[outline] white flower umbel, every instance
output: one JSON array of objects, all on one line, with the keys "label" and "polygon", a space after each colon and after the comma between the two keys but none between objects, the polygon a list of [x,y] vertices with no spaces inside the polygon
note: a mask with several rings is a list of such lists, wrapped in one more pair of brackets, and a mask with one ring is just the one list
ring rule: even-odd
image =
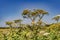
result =
[{"label": "white flower umbel", "polygon": [[47,32],[42,35],[46,36],[50,34],[51,33],[47,33]]},{"label": "white flower umbel", "polygon": [[60,34],[60,31],[59,32]]},{"label": "white flower umbel", "polygon": [[45,33],[45,31],[40,31],[41,34]]}]

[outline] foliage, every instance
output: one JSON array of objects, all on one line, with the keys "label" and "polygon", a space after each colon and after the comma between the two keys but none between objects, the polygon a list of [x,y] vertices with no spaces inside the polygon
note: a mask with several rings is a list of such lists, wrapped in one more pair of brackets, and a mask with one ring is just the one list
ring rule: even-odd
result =
[{"label": "foliage", "polygon": [[[6,33],[0,32],[0,39],[3,40],[60,40],[60,23],[56,23],[58,24],[53,24],[49,26],[51,27],[46,27],[46,29],[44,31],[43,28],[39,28],[38,26],[33,26],[35,27],[31,26],[30,27],[28,26],[24,27],[20,28],[22,27],[16,28],[12,28],[12,30],[9,30],[9,32],[5,34]],[[31,27],[33,28],[30,28]],[[9,27],[9,29],[10,29],[10,28]],[[11,33],[10,34],[10,32],[11,32]]]}]

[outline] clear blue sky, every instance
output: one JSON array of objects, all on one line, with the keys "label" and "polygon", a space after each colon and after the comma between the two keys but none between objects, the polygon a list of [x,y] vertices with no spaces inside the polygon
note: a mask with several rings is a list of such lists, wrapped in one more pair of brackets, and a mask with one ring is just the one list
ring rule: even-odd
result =
[{"label": "clear blue sky", "polygon": [[[23,19],[21,15],[22,11],[25,9],[32,9],[30,10],[35,9],[41,9],[45,10],[49,12],[49,15],[45,16],[44,15],[43,21],[48,22],[46,23],[51,23],[56,21],[52,21],[51,18],[55,16],[60,14],[60,0],[0,0],[0,26],[5,26],[5,22],[11,20],[18,19],[20,19],[18,18]],[[26,20],[28,19],[24,19],[24,23],[28,23],[30,22]]]}]

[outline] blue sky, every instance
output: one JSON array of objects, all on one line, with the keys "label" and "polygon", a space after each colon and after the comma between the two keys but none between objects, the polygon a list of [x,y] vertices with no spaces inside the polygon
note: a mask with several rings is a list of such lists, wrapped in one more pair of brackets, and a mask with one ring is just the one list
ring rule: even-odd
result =
[{"label": "blue sky", "polygon": [[49,23],[56,22],[50,19],[55,16],[60,14],[60,0],[0,0],[0,26],[3,26],[1,27],[5,26],[5,22],[8,21],[14,20],[17,19],[22,19],[24,20],[23,23],[29,23],[30,20],[27,21],[27,19],[23,19],[21,14],[23,13],[21,12],[25,9],[32,9],[30,10],[35,9],[41,9],[45,10],[49,12],[49,15],[45,16],[44,15],[43,21]]}]

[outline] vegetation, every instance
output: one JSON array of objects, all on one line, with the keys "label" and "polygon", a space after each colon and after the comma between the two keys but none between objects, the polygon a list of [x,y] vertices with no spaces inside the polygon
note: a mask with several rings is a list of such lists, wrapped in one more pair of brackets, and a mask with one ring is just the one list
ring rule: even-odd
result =
[{"label": "vegetation", "polygon": [[[48,12],[40,9],[35,9],[32,11],[28,9],[27,9],[23,11],[22,14],[23,18],[27,18],[31,19],[32,23],[31,21],[32,24],[31,25],[27,24],[22,24],[21,22],[23,21],[21,19],[13,20],[12,22],[10,21],[6,22],[6,25],[10,26],[8,28],[4,28],[8,30],[4,30],[2,32],[0,28],[0,40],[60,40],[60,22],[58,22],[60,19],[60,16],[57,16],[53,18],[53,19],[57,21],[57,22],[58,23],[54,23],[50,24],[49,25],[43,22],[42,19],[44,16],[44,15],[48,14]],[[35,21],[38,20],[37,22]],[[14,28],[13,26],[14,24]],[[38,19],[37,20],[37,18],[38,18]],[[2,29],[3,29],[3,28],[2,27]]]},{"label": "vegetation", "polygon": [[58,22],[60,19],[60,15],[58,15],[53,18],[53,19]]}]

